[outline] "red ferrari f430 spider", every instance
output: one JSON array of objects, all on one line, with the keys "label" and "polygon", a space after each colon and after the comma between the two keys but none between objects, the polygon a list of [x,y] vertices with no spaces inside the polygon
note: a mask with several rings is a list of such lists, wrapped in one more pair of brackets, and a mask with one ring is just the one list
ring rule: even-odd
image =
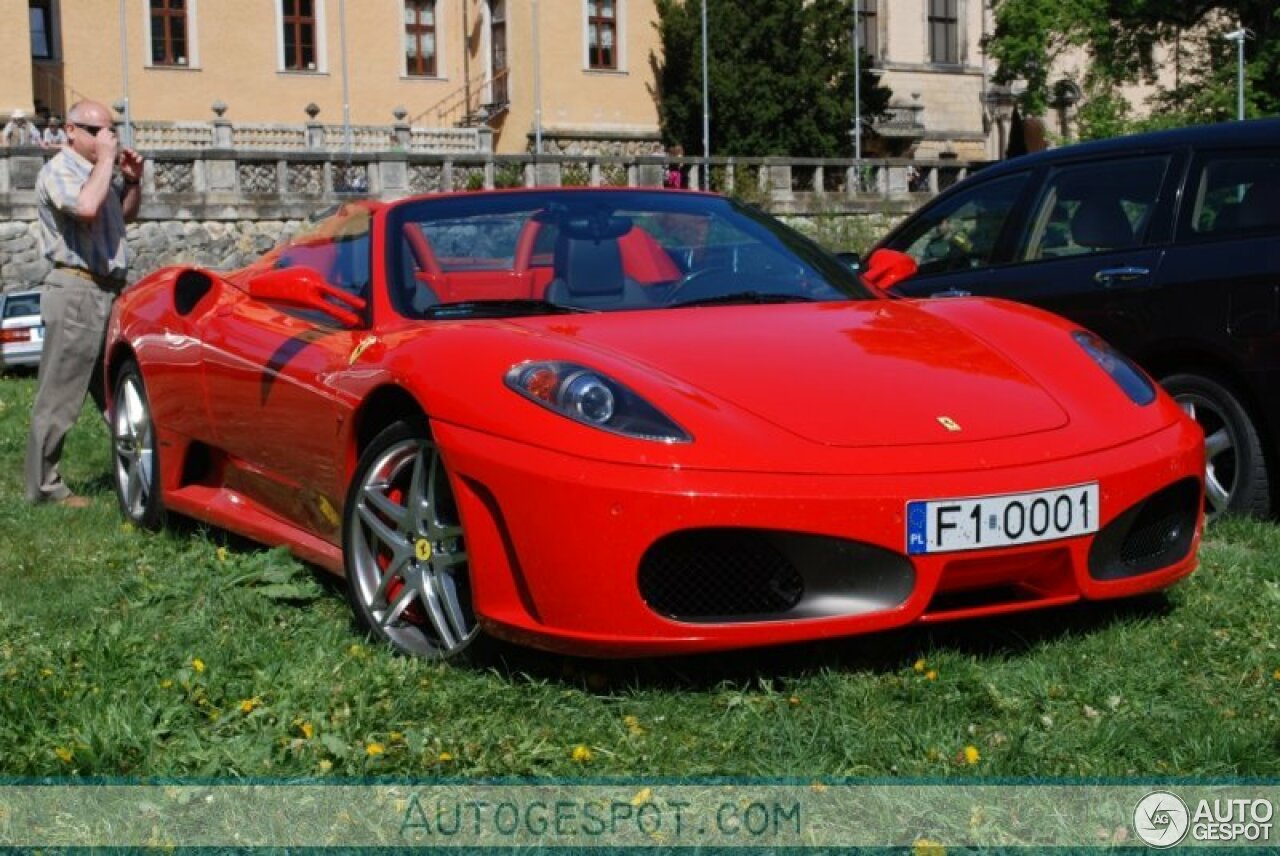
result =
[{"label": "red ferrari f430 spider", "polygon": [[753,208],[710,194],[638,189],[538,189],[438,195],[389,203],[352,202],[242,270],[226,273],[181,266],[154,272],[119,298],[110,327],[106,371],[112,395],[115,481],[123,514],[140,526],[159,526],[167,509],[291,551],[344,578],[351,607],[367,630],[405,652],[431,657],[459,656],[482,634],[553,650],[600,656],[672,654],[838,637],[912,624],[983,616],[1160,590],[1193,570],[1202,524],[1203,439],[1199,428],[1144,373],[1090,332],[1036,309],[987,299],[889,300],[816,244]]}]

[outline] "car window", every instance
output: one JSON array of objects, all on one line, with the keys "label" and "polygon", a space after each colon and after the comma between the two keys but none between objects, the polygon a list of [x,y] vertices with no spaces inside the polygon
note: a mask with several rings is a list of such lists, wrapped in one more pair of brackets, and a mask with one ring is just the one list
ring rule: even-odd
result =
[{"label": "car window", "polygon": [[1225,236],[1280,229],[1280,155],[1272,153],[1232,152],[1209,153],[1201,162],[1192,179],[1193,201],[1189,227],[1192,235]]},{"label": "car window", "polygon": [[890,244],[890,248],[906,253],[916,261],[920,275],[986,267],[994,263],[997,242],[1028,176],[1026,172],[987,182],[943,201],[931,209],[927,209]]},{"label": "car window", "polygon": [[1166,154],[1096,163],[1075,164],[1056,169],[1050,174],[1032,215],[1030,231],[1019,256],[1023,261],[1086,255],[1142,245],[1169,161]]},{"label": "car window", "polygon": [[3,318],[13,318],[40,314],[40,294],[24,294],[22,295],[10,295],[3,302]]}]

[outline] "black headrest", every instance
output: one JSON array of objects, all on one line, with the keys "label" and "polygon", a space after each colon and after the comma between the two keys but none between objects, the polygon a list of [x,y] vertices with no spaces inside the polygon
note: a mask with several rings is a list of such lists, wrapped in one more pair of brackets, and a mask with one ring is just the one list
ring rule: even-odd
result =
[{"label": "black headrest", "polygon": [[1133,229],[1118,199],[1114,197],[1095,197],[1083,200],[1072,217],[1070,226],[1073,242],[1081,246],[1108,249],[1130,247],[1134,240]]},{"label": "black headrest", "polygon": [[564,281],[569,297],[584,297],[621,296],[626,286],[620,250],[616,239],[572,238],[562,232],[557,239],[553,265],[555,277]]}]

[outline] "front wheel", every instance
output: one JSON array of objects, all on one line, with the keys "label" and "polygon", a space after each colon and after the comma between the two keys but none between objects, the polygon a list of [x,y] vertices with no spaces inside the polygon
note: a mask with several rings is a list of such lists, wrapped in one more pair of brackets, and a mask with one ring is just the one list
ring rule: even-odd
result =
[{"label": "front wheel", "polygon": [[141,373],[137,364],[130,359],[117,373],[112,407],[113,463],[114,483],[119,506],[124,516],[134,525],[147,529],[158,529],[164,522],[164,509],[160,492],[159,460],[154,423]]},{"label": "front wheel", "polygon": [[373,636],[389,642],[400,652],[433,659],[455,659],[472,648],[480,634],[472,606],[465,536],[444,464],[424,422],[398,422],[383,430],[362,454],[347,499],[344,515],[344,556],[348,599],[360,624]]},{"label": "front wheel", "polygon": [[1206,460],[1205,482],[1206,512],[1210,519],[1225,514],[1234,514],[1266,517],[1270,511],[1270,482],[1264,448],[1250,414],[1228,387],[1209,377],[1191,374],[1173,374],[1161,380],[1163,386],[1204,431]]}]

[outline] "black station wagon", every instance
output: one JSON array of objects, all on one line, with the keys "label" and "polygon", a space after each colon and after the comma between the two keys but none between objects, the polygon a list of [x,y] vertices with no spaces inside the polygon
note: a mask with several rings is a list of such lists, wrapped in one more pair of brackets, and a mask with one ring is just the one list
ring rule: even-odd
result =
[{"label": "black station wagon", "polygon": [[1196,419],[1206,432],[1207,510],[1265,516],[1279,507],[1276,488],[1280,483],[1280,118],[1197,127],[1070,146],[1010,160],[988,168],[937,197],[896,228],[878,246],[911,255],[918,272],[890,289],[900,296],[994,295],[1040,306],[1089,327],[1144,366]]}]

